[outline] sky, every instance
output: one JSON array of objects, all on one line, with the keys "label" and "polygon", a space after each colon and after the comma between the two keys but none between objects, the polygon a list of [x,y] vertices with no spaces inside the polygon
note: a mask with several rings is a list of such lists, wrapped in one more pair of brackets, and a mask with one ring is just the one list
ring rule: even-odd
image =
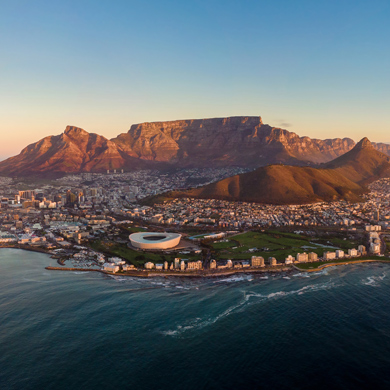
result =
[{"label": "sky", "polygon": [[261,116],[265,123],[314,138],[349,137],[357,141],[366,135],[375,142],[390,142],[390,2],[386,0],[306,0],[195,0],[108,0],[64,0],[60,1],[0,0],[0,160],[19,153],[22,148],[46,136],[62,133],[68,124],[111,138],[128,131],[131,125],[143,122],[248,115]]}]

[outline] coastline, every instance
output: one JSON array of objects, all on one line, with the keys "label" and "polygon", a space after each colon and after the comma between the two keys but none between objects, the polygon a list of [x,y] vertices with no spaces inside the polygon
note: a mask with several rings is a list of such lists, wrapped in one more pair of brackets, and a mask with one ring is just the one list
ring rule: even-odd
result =
[{"label": "coastline", "polygon": [[143,278],[164,277],[197,278],[204,278],[230,276],[237,274],[269,273],[286,272],[292,271],[292,267],[269,268],[257,269],[251,269],[221,270],[220,272],[210,271],[204,271],[181,272],[182,271],[174,272],[169,272],[160,271],[162,272],[140,271],[132,271],[113,273],[99,269],[72,268],[66,267],[58,267],[48,266],[44,269],[54,271],[61,271],[98,272],[112,276],[118,276],[139,277]]},{"label": "coastline", "polygon": [[363,263],[374,263],[372,262],[379,263],[385,263],[389,264],[390,262],[389,260],[368,259],[363,259],[365,260],[357,260],[341,262],[337,262],[327,263],[319,266],[319,267],[311,269],[302,269],[297,266],[293,265],[293,269],[294,268],[299,271],[304,272],[313,272],[320,271],[328,267],[330,267],[342,265],[349,265]]},{"label": "coastline", "polygon": [[17,244],[2,244],[1,246],[0,244],[0,249],[17,249],[29,251],[42,253],[46,254],[50,256],[52,255],[48,250],[38,247],[34,247],[29,245]]},{"label": "coastline", "polygon": [[[244,268],[234,269],[212,270],[188,271],[150,271],[138,270],[114,273],[100,269],[88,268],[67,267],[63,266],[61,262],[57,262],[62,266],[49,266],[45,267],[46,270],[55,271],[99,272],[111,276],[123,276],[144,278],[163,277],[196,278],[208,278],[232,276],[238,274],[254,274],[271,273],[290,272],[294,270],[301,272],[308,272],[308,273],[321,271],[329,267],[344,265],[349,265],[367,263],[385,263],[389,264],[390,260],[370,259],[355,260],[342,262],[330,262],[311,269],[310,268],[306,269],[300,268],[296,264],[272,267],[256,268]],[[1,245],[0,249],[16,249],[42,253],[46,254],[54,258],[52,254],[42,248],[38,248],[27,246],[16,244],[18,245]]]}]

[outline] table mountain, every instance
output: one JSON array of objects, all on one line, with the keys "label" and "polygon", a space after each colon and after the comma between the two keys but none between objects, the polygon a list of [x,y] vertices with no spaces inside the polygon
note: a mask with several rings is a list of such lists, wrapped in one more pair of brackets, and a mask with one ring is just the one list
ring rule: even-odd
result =
[{"label": "table mountain", "polygon": [[[292,132],[264,124],[261,117],[230,117],[222,118],[145,123],[131,126],[129,131],[111,140],[99,135],[87,132],[77,127],[68,126],[62,134],[45,138],[24,148],[20,154],[0,162],[0,173],[4,175],[24,175],[37,174],[46,175],[54,173],[83,172],[103,172],[108,169],[117,169],[124,168],[128,170],[140,168],[215,167],[237,166],[251,168],[278,163],[301,166],[319,164],[328,162],[352,149],[355,145],[354,141],[348,138],[341,138],[323,140],[301,137]],[[390,144],[373,144],[374,148],[390,154]]]},{"label": "table mountain", "polygon": [[221,118],[145,123],[133,125],[128,132],[112,139],[122,150],[134,157],[146,160],[165,162],[182,166],[214,166],[236,166],[255,167],[268,164],[281,162],[297,165],[326,162],[350,150],[355,144],[353,140],[346,138],[342,139],[320,140],[301,137],[292,132],[264,124],[261,117],[229,117]]}]

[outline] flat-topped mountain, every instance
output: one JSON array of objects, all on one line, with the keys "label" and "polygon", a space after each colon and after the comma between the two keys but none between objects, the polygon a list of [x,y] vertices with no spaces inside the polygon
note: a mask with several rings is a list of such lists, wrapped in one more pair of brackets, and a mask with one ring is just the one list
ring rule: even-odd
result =
[{"label": "flat-topped mountain", "polygon": [[129,133],[122,134],[111,140],[130,155],[137,158],[186,166],[207,166],[211,163],[215,166],[237,166],[254,167],[280,162],[297,165],[326,162],[350,150],[355,144],[353,140],[347,138],[341,139],[325,140],[311,139],[307,137],[300,137],[292,132],[264,124],[261,117],[230,117],[222,118],[145,123],[131,126]]},{"label": "flat-topped mountain", "polygon": [[[128,170],[144,167],[158,168],[209,167],[218,167],[235,166],[252,168],[279,163],[300,166],[326,163],[346,153],[355,146],[355,142],[349,138],[320,140],[307,137],[301,137],[292,132],[264,124],[261,117],[243,117],[236,117],[144,123],[131,126],[130,131],[110,140],[102,136],[87,132],[77,127],[68,126],[62,134],[46,137],[39,141],[24,148],[20,154],[0,162],[0,173],[4,175],[20,175],[83,172],[103,172],[108,169],[117,169],[124,168]],[[390,154],[390,144],[372,144],[374,148]]]},{"label": "flat-topped mountain", "polygon": [[382,153],[377,151],[367,138],[363,138],[352,150],[319,168],[278,165],[272,165],[259,168],[251,172],[234,176],[208,185],[186,191],[168,193],[168,197],[187,197],[230,200],[277,204],[298,204],[322,201],[333,201],[338,200],[359,201],[360,197],[367,189],[363,186],[381,177],[390,177],[390,158]]}]

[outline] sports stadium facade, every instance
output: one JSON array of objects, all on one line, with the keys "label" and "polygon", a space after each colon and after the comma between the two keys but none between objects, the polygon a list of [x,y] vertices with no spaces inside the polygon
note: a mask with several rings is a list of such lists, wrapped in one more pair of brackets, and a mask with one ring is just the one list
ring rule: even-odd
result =
[{"label": "sports stadium facade", "polygon": [[136,248],[150,250],[164,250],[173,248],[180,244],[181,234],[175,233],[154,233],[140,232],[138,233],[134,233],[129,236],[130,241],[132,246]]}]

